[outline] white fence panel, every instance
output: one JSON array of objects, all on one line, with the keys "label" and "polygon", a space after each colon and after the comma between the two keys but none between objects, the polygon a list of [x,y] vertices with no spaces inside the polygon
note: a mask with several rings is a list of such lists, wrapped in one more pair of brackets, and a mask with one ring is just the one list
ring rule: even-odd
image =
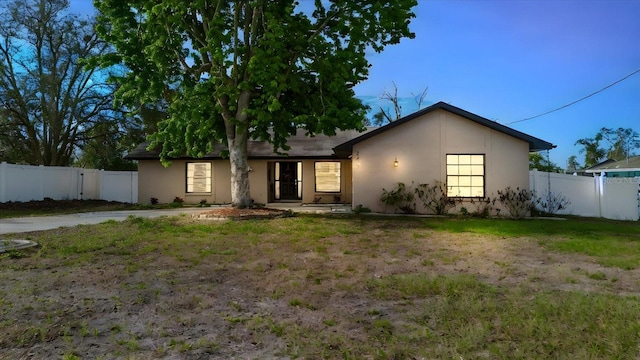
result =
[{"label": "white fence panel", "polygon": [[541,172],[536,170],[530,172],[530,190],[534,190],[539,197],[543,197],[548,193],[550,184],[552,194],[561,195],[567,198],[570,202],[566,209],[561,210],[557,213],[567,215],[575,215],[593,217],[600,217],[598,186],[593,177],[576,176],[565,174]]},{"label": "white fence panel", "polygon": [[638,198],[639,184],[638,178],[604,178],[600,176],[590,177],[542,172],[533,169],[530,173],[530,189],[536,192],[537,196],[542,197],[549,193],[549,187],[552,194],[565,196],[571,203],[567,207],[557,213],[593,217],[601,217],[618,220],[638,220],[640,211]]},{"label": "white fence panel", "polygon": [[4,163],[0,163],[0,202],[18,201],[23,202],[51,198],[55,200],[76,199],[96,199],[125,202],[137,202],[138,179],[137,172],[123,171],[107,171],[67,167],[54,167],[19,165]]},{"label": "white fence panel", "polygon": [[9,201],[22,201],[41,200],[44,198],[41,178],[43,166],[25,166],[3,163],[0,166],[0,186],[2,189],[0,193],[3,197],[0,200],[4,202]]},{"label": "white fence panel", "polygon": [[40,168],[41,172],[40,179],[42,182],[43,196],[46,197],[57,200],[62,200],[77,199],[79,194],[79,171],[80,169],[68,167],[43,167]]},{"label": "white fence panel", "polygon": [[101,171],[101,186],[100,188],[101,198],[106,200],[133,203],[137,203],[138,176],[137,172],[129,171]]},{"label": "white fence panel", "polygon": [[81,175],[82,187],[81,185],[82,190],[80,196],[81,199],[101,199],[100,186],[100,170],[94,169],[83,169]]},{"label": "white fence panel", "polygon": [[638,220],[639,213],[638,190],[639,185],[637,178],[606,178],[598,177],[602,186],[602,196],[601,201],[602,217],[619,220]]}]

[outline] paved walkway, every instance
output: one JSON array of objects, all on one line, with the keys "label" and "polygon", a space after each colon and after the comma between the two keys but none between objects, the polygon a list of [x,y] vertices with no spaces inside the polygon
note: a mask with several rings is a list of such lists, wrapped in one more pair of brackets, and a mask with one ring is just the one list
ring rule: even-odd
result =
[{"label": "paved walkway", "polygon": [[[79,225],[96,224],[104,222],[109,220],[122,221],[126,220],[129,216],[134,216],[150,218],[165,216],[177,216],[181,214],[189,214],[203,212],[210,208],[186,208],[153,210],[111,211],[81,213],[62,215],[31,217],[0,219],[0,234],[19,233],[47,230],[63,227],[69,227]],[[272,208],[289,209],[295,212],[308,212],[317,213],[340,212],[345,212],[351,207],[338,205],[339,206],[305,206],[298,203],[286,204],[268,204],[267,206]]]}]

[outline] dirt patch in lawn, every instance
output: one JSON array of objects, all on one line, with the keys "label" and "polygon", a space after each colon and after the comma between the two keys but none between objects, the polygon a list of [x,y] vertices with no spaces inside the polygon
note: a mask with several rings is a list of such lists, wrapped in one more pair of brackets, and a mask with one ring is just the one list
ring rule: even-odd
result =
[{"label": "dirt patch in lawn", "polygon": [[[102,232],[132,228],[129,237],[141,236],[138,226],[147,224],[145,219],[100,227],[83,227],[30,234],[33,239],[45,245],[43,249],[26,250],[22,258],[3,258],[0,269],[0,349],[0,359],[83,358],[189,359],[342,357],[346,340],[373,347],[378,335],[371,335],[379,324],[374,316],[382,314],[393,324],[402,323],[411,309],[411,301],[384,302],[372,296],[367,285],[370,281],[400,274],[427,274],[434,277],[461,274],[477,277],[484,283],[500,288],[520,288],[525,292],[568,290],[638,296],[640,272],[601,267],[589,257],[551,252],[540,246],[535,238],[506,238],[465,233],[435,232],[411,223],[390,220],[372,221],[349,228],[344,222],[329,220],[316,230],[307,230],[318,220],[274,219],[261,224],[246,222],[241,226],[253,226],[241,231],[224,223],[213,224],[183,217],[165,231],[175,231],[172,241],[155,241],[153,235],[162,224],[150,222],[146,231],[152,235],[128,248],[117,245],[127,236],[115,235],[109,238],[115,243],[80,261],[74,253],[61,258],[47,256],[48,239],[76,236],[78,231],[87,231],[86,238]],[[213,215],[239,216],[231,210],[217,209]],[[305,236],[300,238],[291,235],[296,227]],[[259,215],[268,210],[252,210],[250,214]]]}]

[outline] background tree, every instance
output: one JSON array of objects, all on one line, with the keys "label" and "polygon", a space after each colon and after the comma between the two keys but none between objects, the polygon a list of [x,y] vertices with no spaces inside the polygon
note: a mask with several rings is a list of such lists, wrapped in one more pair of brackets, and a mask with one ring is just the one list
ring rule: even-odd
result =
[{"label": "background tree", "polygon": [[[589,167],[607,159],[622,160],[634,154],[635,150],[640,149],[640,136],[636,131],[630,128],[617,128],[617,129],[602,127],[593,138],[586,138],[580,139],[574,144],[583,146],[579,153],[585,153],[585,167]],[[601,142],[605,142],[607,147],[601,147]]]},{"label": "background tree", "polygon": [[16,0],[0,2],[0,104],[0,155],[3,161],[32,164],[64,166],[69,165],[78,150],[97,124],[114,121],[111,109],[113,89],[106,82],[105,74],[93,68],[85,68],[80,59],[104,53],[109,46],[98,38],[90,21],[67,13],[68,4],[67,0]]},{"label": "background tree", "polygon": [[600,146],[600,142],[602,139],[602,134],[598,133],[595,137],[591,138],[583,138],[576,141],[575,145],[580,145],[583,147],[578,151],[585,154],[584,160],[584,164],[585,168],[590,167],[604,160],[606,155],[606,150]]},{"label": "background tree", "polygon": [[126,111],[115,112],[122,117],[126,117],[126,121],[113,122],[102,122],[97,124],[86,134],[80,157],[72,164],[76,166],[108,170],[137,170],[137,162],[124,159],[125,155],[131,150],[146,141],[146,136],[157,131],[157,123],[167,118],[165,104],[141,104],[136,112]]},{"label": "background tree", "polygon": [[270,141],[276,150],[287,150],[286,139],[300,127],[310,135],[318,133],[333,135],[337,129],[361,129],[367,108],[354,97],[353,87],[368,76],[369,63],[364,55],[372,50],[380,53],[386,45],[398,43],[402,37],[415,37],[408,27],[416,0],[346,0],[305,2],[301,4],[293,0],[186,1],[164,0],[95,0],[102,38],[114,45],[118,53],[99,58],[102,65],[123,64],[131,71],[117,80],[121,86],[117,93],[119,101],[128,106],[137,101],[144,103],[162,100],[168,103],[168,118],[158,124],[158,131],[151,136],[151,147],[162,146],[161,157],[165,163],[172,157],[186,155],[199,158],[211,151],[216,143],[226,143],[231,167],[231,186],[232,204],[237,207],[251,206],[247,161],[247,141],[252,138]]},{"label": "background tree", "polygon": [[535,169],[546,172],[561,172],[562,170],[561,168],[551,161],[549,160],[548,155],[544,156],[538,152],[529,153],[529,170]]},{"label": "background tree", "polygon": [[84,143],[82,147],[82,151],[73,165],[85,168],[91,168],[107,170],[137,170],[137,164],[130,160],[123,159],[127,152],[145,139],[141,129],[137,128],[129,129],[121,129],[116,122],[109,122],[105,121],[94,125],[86,134]]},{"label": "background tree", "polygon": [[577,158],[575,155],[571,155],[568,159],[567,161],[567,165],[566,172],[568,173],[572,173],[582,168],[581,167],[581,166],[577,160]]},{"label": "background tree", "polygon": [[[401,103],[403,99],[398,97],[398,91],[396,83],[392,82],[394,89],[392,93],[385,90],[379,99],[390,104],[393,106],[393,114],[389,109],[379,105],[379,111],[373,115],[371,125],[380,126],[394,121],[402,117],[402,107]],[[416,103],[418,109],[422,109],[422,104],[427,94],[428,87],[426,87],[421,93],[417,94],[412,93],[413,98]]]},{"label": "background tree", "polygon": [[620,128],[616,129],[603,127],[600,131],[602,137],[609,145],[607,153],[607,158],[617,160],[617,161],[622,160],[633,154],[634,150],[640,148],[640,138],[637,132],[630,128]]}]

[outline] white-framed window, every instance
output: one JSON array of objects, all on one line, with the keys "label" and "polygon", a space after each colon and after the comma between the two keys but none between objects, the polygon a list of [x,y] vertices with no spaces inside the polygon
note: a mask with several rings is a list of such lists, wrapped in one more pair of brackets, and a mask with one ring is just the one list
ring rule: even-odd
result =
[{"label": "white-framed window", "polygon": [[337,193],[341,191],[341,163],[332,161],[315,162],[315,192],[324,192]]},{"label": "white-framed window", "polygon": [[446,154],[446,176],[447,196],[452,197],[485,197],[485,156],[481,154]]},{"label": "white-framed window", "polygon": [[211,162],[190,162],[185,165],[187,165],[186,174],[186,182],[187,186],[186,191],[188,193],[210,193],[212,190],[212,179]]}]

